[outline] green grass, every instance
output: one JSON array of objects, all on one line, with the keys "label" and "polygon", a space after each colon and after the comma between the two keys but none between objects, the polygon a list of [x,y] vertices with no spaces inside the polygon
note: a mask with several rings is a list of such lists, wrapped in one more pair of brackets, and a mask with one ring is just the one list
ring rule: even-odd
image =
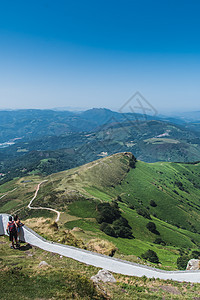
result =
[{"label": "green grass", "polygon": [[89,231],[98,233],[99,236],[99,232],[101,235],[101,231],[99,229],[99,225],[95,222],[89,221],[91,220],[84,219],[80,219],[78,220],[67,222],[64,224],[65,228],[69,229],[73,229],[75,227],[79,227],[85,231]]},{"label": "green grass", "polygon": [[95,218],[97,215],[96,207],[96,203],[94,201],[86,200],[81,200],[73,203],[68,206],[69,214],[79,217],[84,218]]},{"label": "green grass", "polygon": [[[62,220],[64,224],[59,223],[60,228],[72,229],[75,227],[80,227],[86,232],[82,234],[83,239],[88,240],[92,238],[97,238],[106,239],[112,242],[118,249],[115,255],[126,255],[127,257],[133,255],[139,256],[147,250],[152,249],[158,254],[162,267],[176,268],[176,261],[179,254],[178,248],[183,249],[189,253],[193,250],[198,250],[200,243],[200,205],[199,201],[200,197],[200,186],[199,182],[200,164],[194,165],[189,164],[158,162],[149,164],[138,161],[134,169],[129,167],[129,156],[121,153],[98,160],[78,168],[51,175],[48,182],[42,185],[34,204],[43,206],[52,207],[64,212],[67,218]],[[135,239],[131,239],[113,238],[100,231],[100,225],[95,221],[96,213],[96,201],[110,201],[116,199],[119,195],[123,202],[118,202],[122,214],[128,221],[132,228],[132,232]],[[136,208],[142,208],[148,210],[161,238],[165,241],[166,246],[161,246],[153,243],[158,236],[150,231],[145,227],[150,220],[138,215]],[[55,215],[47,211],[29,211],[25,208],[18,212],[24,218],[45,216],[54,219]],[[29,199],[31,199],[33,192],[25,193],[26,188],[25,186],[22,194],[22,187],[14,192],[18,193],[18,199],[23,199],[23,203],[27,205]],[[3,204],[8,212],[12,212],[13,201],[16,201],[16,194],[14,193],[9,195],[9,202]],[[29,187],[36,187],[36,182],[33,175],[32,178],[33,182],[29,183]],[[67,222],[65,221],[70,220],[70,216],[77,216],[79,220]],[[150,200],[154,200],[157,206],[153,208],[150,204]],[[179,181],[182,183],[183,189],[180,189]],[[8,189],[8,184],[1,189]],[[130,204],[136,209],[129,209]],[[74,193],[72,198],[68,196]]]},{"label": "green grass", "polygon": [[26,210],[21,210],[21,213],[20,214],[21,218],[25,219],[34,218],[38,218],[42,217],[47,218],[55,218],[56,215],[57,214],[51,211],[45,210],[39,209],[41,210],[34,210],[24,209]]},{"label": "green grass", "polygon": [[101,191],[98,189],[94,187],[84,187],[84,188],[90,195],[95,197],[96,198],[100,199],[104,201],[110,201],[113,199],[110,196],[102,191]]},{"label": "green grass", "polygon": [[[64,258],[61,260],[58,255],[53,256],[49,253],[38,250],[34,248],[27,251],[33,256],[28,258],[26,251],[17,251],[19,250],[14,251],[8,248],[8,243],[3,239],[3,245],[0,250],[1,257],[0,264],[0,283],[1,287],[0,294],[0,298],[6,300],[11,298],[26,299],[106,299],[96,288],[89,279],[89,274],[85,275],[84,266],[80,264]],[[38,265],[41,260],[47,261],[50,266],[49,268],[39,268]],[[87,273],[91,273],[90,268],[94,273],[94,269],[88,267]]]},{"label": "green grass", "polygon": [[[181,283],[168,280],[167,281],[151,279],[145,277],[125,276],[118,274],[113,274],[117,282],[113,284],[100,282],[97,287],[90,281],[91,276],[95,276],[100,269],[77,262],[77,261],[41,250],[35,247],[27,249],[23,251],[14,250],[10,249],[7,237],[0,237],[0,287],[0,299],[5,300],[14,298],[23,300],[28,299],[83,299],[87,300],[92,299],[122,300],[139,299],[197,299],[200,292],[200,284]],[[49,265],[48,267],[40,268],[38,264],[42,261],[46,261]]]},{"label": "green grass", "polygon": [[10,201],[6,203],[2,206],[1,205],[0,209],[2,213],[6,213],[6,212],[11,210],[17,207],[19,203],[19,201],[15,200],[11,201]]}]

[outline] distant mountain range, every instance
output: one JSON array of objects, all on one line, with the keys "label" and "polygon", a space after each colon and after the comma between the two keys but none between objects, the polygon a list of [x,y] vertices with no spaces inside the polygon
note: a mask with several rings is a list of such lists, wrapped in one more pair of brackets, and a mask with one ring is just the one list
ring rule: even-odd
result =
[{"label": "distant mountain range", "polygon": [[22,174],[29,174],[31,171],[39,174],[49,174],[78,166],[96,159],[119,152],[131,151],[138,159],[148,162],[165,161],[174,161],[187,162],[200,160],[200,121],[198,121],[199,111],[191,115],[197,118],[195,122],[187,122],[181,118],[154,117],[146,115],[127,113],[124,114],[103,108],[97,109],[94,108],[83,112],[58,111],[48,110],[26,110],[0,111],[0,171],[3,175],[0,178],[0,182],[6,181]]},{"label": "distant mountain range", "polygon": [[[122,113],[116,112],[103,108],[98,109],[94,108],[86,111],[80,112],[63,111],[43,110],[32,109],[3,111],[0,111],[0,143],[7,142],[11,139],[18,138],[32,139],[41,136],[56,135],[60,135],[67,132],[76,132],[95,131],[97,127],[106,124],[130,121],[135,122],[155,119],[174,123],[175,124],[185,124],[187,119],[183,119],[181,116],[176,118],[174,117],[154,117],[146,115],[129,113]],[[199,123],[199,111],[191,115],[198,117],[191,120]]]}]

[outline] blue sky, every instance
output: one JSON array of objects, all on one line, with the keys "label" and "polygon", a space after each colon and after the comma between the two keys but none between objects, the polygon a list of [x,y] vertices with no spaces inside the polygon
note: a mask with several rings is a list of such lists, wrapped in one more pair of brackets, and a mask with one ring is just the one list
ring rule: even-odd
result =
[{"label": "blue sky", "polygon": [[158,1],[140,0],[74,1],[55,1],[43,0],[37,1],[10,0],[0,2],[0,109],[7,108],[37,108],[76,107],[80,108],[105,107],[117,110],[138,90],[151,104],[160,113],[174,111],[195,110],[199,109],[200,89],[200,1]]}]

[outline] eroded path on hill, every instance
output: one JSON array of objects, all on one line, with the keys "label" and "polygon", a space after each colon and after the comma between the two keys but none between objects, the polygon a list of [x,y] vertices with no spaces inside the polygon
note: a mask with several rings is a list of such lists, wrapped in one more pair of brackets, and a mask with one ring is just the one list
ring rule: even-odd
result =
[{"label": "eroded path on hill", "polygon": [[41,185],[45,182],[49,181],[48,180],[44,180],[38,184],[34,195],[32,199],[30,201],[28,205],[29,210],[30,209],[34,209],[37,210],[39,209],[52,211],[56,213],[57,214],[57,218],[56,218],[55,222],[58,222],[60,218],[60,214],[61,214],[60,212],[54,209],[45,207],[35,207],[31,206],[32,203],[35,199],[36,198]]},{"label": "eroded path on hill", "polygon": [[13,189],[14,190],[9,191],[1,196],[0,199],[4,198],[6,196],[10,193],[15,191],[17,188],[17,187]]}]

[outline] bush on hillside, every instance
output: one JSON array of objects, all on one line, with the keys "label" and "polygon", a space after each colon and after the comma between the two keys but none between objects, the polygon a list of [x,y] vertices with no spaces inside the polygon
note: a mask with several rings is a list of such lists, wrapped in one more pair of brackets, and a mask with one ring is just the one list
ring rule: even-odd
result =
[{"label": "bush on hillside", "polygon": [[162,240],[162,238],[161,237],[157,237],[153,243],[165,246],[166,244],[166,242]]},{"label": "bush on hillside", "polygon": [[152,250],[149,249],[149,250],[145,252],[145,253],[141,255],[142,258],[149,261],[153,263],[159,263],[159,259],[156,252]]},{"label": "bush on hillside", "polygon": [[112,207],[118,210],[119,210],[119,206],[117,200],[114,200],[110,203],[111,207]]},{"label": "bush on hillside", "polygon": [[194,250],[193,252],[192,250],[191,257],[191,258],[195,259],[199,259],[200,255],[200,251]]},{"label": "bush on hillside", "polygon": [[125,218],[121,216],[121,212],[119,211],[119,207],[117,202],[116,201],[112,201],[112,203],[102,203],[98,204],[97,209],[99,214],[98,215],[96,219],[101,224],[100,228],[102,231],[108,235],[115,237],[129,238],[133,238],[131,228],[128,222]]},{"label": "bush on hillside", "polygon": [[131,238],[133,237],[132,234],[131,228],[126,219],[122,217],[119,218],[119,219],[113,222],[113,228],[117,237],[127,238]]},{"label": "bush on hillside", "polygon": [[151,232],[155,234],[159,234],[159,232],[157,231],[155,223],[151,222],[150,222],[146,224],[146,228]]},{"label": "bush on hillside", "polygon": [[132,227],[128,224],[128,222],[125,218],[121,216],[121,217],[113,222],[113,225],[116,226],[124,226],[130,228]]},{"label": "bush on hillside", "polygon": [[129,208],[133,210],[135,209],[135,206],[132,204],[128,205],[128,209]]},{"label": "bush on hillside", "polygon": [[49,227],[55,230],[58,230],[58,226],[57,222],[54,221],[54,222],[49,225]]},{"label": "bush on hillside", "polygon": [[151,220],[150,214],[146,209],[142,208],[138,208],[136,211],[139,215],[143,216],[143,217]]},{"label": "bush on hillside", "polygon": [[99,213],[96,219],[97,219],[97,222],[101,224],[102,223],[104,222],[109,223],[111,224],[113,221],[120,217],[121,214],[119,210],[114,204],[112,205],[111,205],[108,203],[99,203],[97,206],[98,213]]},{"label": "bush on hillside", "polygon": [[152,207],[156,207],[157,205],[155,201],[154,200],[150,200],[150,204]]},{"label": "bush on hillside", "polygon": [[131,168],[135,168],[136,160],[136,159],[131,158],[129,161],[129,165]]},{"label": "bush on hillside", "polygon": [[127,238],[133,238],[132,232],[130,228],[123,226],[114,226],[113,228],[115,232],[116,237]]},{"label": "bush on hillside", "polygon": [[181,181],[175,181],[175,184],[180,190],[185,191],[185,189]]},{"label": "bush on hillside", "polygon": [[117,197],[117,201],[122,202],[123,202],[121,196],[119,194]]},{"label": "bush on hillside", "polygon": [[179,270],[185,270],[187,266],[187,264],[190,259],[191,258],[187,255],[183,255],[177,258],[177,266]]},{"label": "bush on hillside", "polygon": [[178,195],[180,194],[175,190],[173,190],[174,193]]},{"label": "bush on hillside", "polygon": [[115,231],[110,224],[103,222],[100,227],[101,230],[106,234],[113,237],[116,237]]}]

